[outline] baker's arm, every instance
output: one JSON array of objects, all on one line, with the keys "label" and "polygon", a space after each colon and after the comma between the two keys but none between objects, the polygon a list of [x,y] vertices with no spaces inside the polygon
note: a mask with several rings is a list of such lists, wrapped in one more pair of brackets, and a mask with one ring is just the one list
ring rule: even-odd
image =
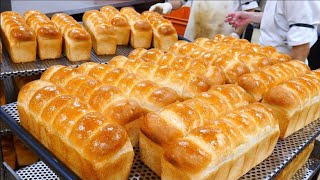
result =
[{"label": "baker's arm", "polygon": [[291,56],[293,59],[300,60],[304,62],[307,58],[310,50],[310,43],[305,43],[305,44],[294,46],[292,47],[291,52]]}]

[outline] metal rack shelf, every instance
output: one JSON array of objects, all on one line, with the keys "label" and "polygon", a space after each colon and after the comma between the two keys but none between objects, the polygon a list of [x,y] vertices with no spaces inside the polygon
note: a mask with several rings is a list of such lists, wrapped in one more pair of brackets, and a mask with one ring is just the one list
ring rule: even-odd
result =
[{"label": "metal rack shelf", "polygon": [[[62,56],[62,58],[54,60],[47,60],[41,61],[43,60],[38,59],[34,62],[16,64],[11,61],[9,56],[6,50],[3,49],[3,60],[1,65],[0,63],[0,79],[3,79],[9,77],[24,76],[28,76],[40,74],[51,66],[54,65],[76,66],[77,66],[87,61],[70,62],[65,56]],[[133,49],[131,46],[117,46],[117,51],[115,55],[109,55],[99,56],[95,54],[93,50],[91,52],[91,60],[92,62],[103,63],[107,63],[109,60],[118,55],[128,56],[129,54]]]},{"label": "metal rack shelf", "polygon": [[311,179],[320,168],[320,160],[314,158],[310,158],[302,168],[296,173],[292,179],[293,180],[306,180]]},{"label": "metal rack shelf", "polygon": [[[310,144],[320,133],[320,121],[319,119],[304,128],[290,136],[284,140],[279,140],[274,151],[271,156],[247,173],[240,179],[274,179],[280,172],[283,169],[300,153],[304,150],[306,146]],[[46,151],[46,149],[26,131],[19,125],[19,117],[17,112],[16,103],[12,103],[1,107],[0,112],[0,116],[3,120],[9,126],[11,130],[19,136],[32,150],[37,151]],[[133,179],[160,179],[154,173],[139,160],[139,156],[138,149],[135,149],[136,153],[135,161],[132,169],[130,178]],[[64,167],[59,167],[60,165],[55,157],[48,151],[45,153],[38,154],[41,159],[46,162],[51,169],[58,172],[59,175],[65,179],[69,179],[60,174],[66,175]],[[21,177],[23,173],[21,172],[30,172],[25,169],[17,172]],[[36,164],[38,168],[43,167],[39,161],[40,164]],[[52,167],[58,166],[58,169],[52,168]],[[52,177],[45,177],[50,179]]]}]

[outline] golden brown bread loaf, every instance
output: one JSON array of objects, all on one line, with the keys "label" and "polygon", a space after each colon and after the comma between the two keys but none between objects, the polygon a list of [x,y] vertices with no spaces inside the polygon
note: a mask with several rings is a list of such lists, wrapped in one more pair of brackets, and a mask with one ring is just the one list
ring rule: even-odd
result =
[{"label": "golden brown bread loaf", "polygon": [[96,80],[101,82],[107,85],[117,86],[128,98],[135,100],[147,112],[154,111],[158,111],[162,109],[166,106],[175,102],[179,100],[179,97],[175,91],[170,88],[160,86],[156,83],[148,80],[144,80],[140,77],[132,73],[129,73],[127,70],[119,68],[114,68],[109,65],[90,62],[91,63],[84,63],[77,68],[77,71],[81,73],[89,76]]},{"label": "golden brown bread loaf", "polygon": [[5,105],[6,103],[5,88],[6,90],[4,83],[4,81],[2,80],[0,80],[0,105]]},{"label": "golden brown bread loaf", "polygon": [[144,78],[158,83],[163,86],[169,87],[176,91],[179,96],[184,99],[188,99],[193,97],[198,94],[206,91],[211,87],[210,82],[206,77],[198,75],[190,71],[177,71],[171,67],[165,66],[159,66],[153,63],[145,62],[139,59],[129,59],[123,56],[117,56],[108,62],[108,64],[114,67],[123,68],[133,73],[135,73]]},{"label": "golden brown bread loaf", "polygon": [[262,69],[259,71],[246,74],[243,75],[238,79],[237,84],[241,86],[242,87],[253,96],[256,101],[260,101],[268,90],[277,85],[285,81],[295,77],[298,76],[302,75],[308,72],[310,72],[310,68],[307,65],[300,61],[296,60],[293,60],[288,62],[275,64],[276,65],[266,67]]},{"label": "golden brown bread loaf", "polygon": [[90,35],[83,26],[78,23],[75,19],[68,15],[63,13],[58,13],[54,15],[53,15],[51,19],[57,26],[59,29],[63,36],[64,42],[63,47],[64,45],[64,52],[69,60],[71,61],[75,61],[90,60],[91,51],[92,47],[92,43]]},{"label": "golden brown bread loaf", "polygon": [[36,61],[36,52],[37,46],[36,37],[34,33],[19,13],[11,11],[1,12],[1,35],[3,39],[4,45],[9,53],[10,56],[13,63],[20,63]]},{"label": "golden brown bread loaf", "polygon": [[133,48],[150,48],[152,40],[152,28],[149,22],[145,19],[137,12],[132,8],[130,7],[125,7],[120,10],[121,14],[127,18],[131,29],[130,42],[130,43]]},{"label": "golden brown bread loaf", "polygon": [[0,65],[2,62],[2,49],[1,36],[0,39]]},{"label": "golden brown bread loaf", "polygon": [[130,27],[127,19],[124,15],[120,14],[120,13],[117,9],[112,6],[105,6],[100,9],[100,10],[103,14],[105,17],[105,19],[111,23],[115,30],[117,42],[117,45],[128,45],[130,36]]},{"label": "golden brown bread loaf", "polygon": [[130,171],[134,155],[134,152],[125,129],[96,112],[86,103],[71,95],[66,94],[64,90],[47,81],[37,80],[29,83],[22,88],[18,96],[17,106],[22,126],[26,129],[54,154],[58,158],[72,170],[82,179],[111,179],[127,179]]},{"label": "golden brown bread loaf", "polygon": [[2,134],[1,139],[2,157],[4,162],[6,162],[14,171],[16,168],[16,155],[13,144],[13,140],[12,135],[3,135]]},{"label": "golden brown bread loaf", "polygon": [[58,86],[62,88],[69,94],[73,95],[77,97],[81,100],[90,104],[92,108],[96,111],[101,113],[107,118],[120,125],[124,126],[129,136],[131,142],[133,146],[137,145],[139,138],[138,139],[141,120],[142,122],[143,111],[139,104],[134,100],[128,98],[122,93],[120,89],[114,86],[104,85],[100,82],[94,79],[89,76],[81,74],[74,69],[70,67],[60,66],[62,65],[55,65],[57,66],[52,66],[41,75],[41,80],[49,81]]},{"label": "golden brown bread loaf", "polygon": [[99,55],[104,55],[115,54],[116,52],[117,45],[116,34],[115,30],[109,21],[106,20],[102,12],[95,10],[91,10],[85,12],[82,19],[84,27],[85,27],[90,34],[92,40],[93,50],[94,48],[96,54]]},{"label": "golden brown bread loaf", "polygon": [[196,96],[195,98],[181,102],[174,103],[157,112],[152,112],[146,115],[144,122],[141,128],[140,141],[139,140],[140,148],[140,155],[143,162],[155,172],[159,175],[161,174],[161,157],[163,153],[163,148],[170,144],[175,139],[186,136],[190,131],[198,127],[207,125],[212,123],[212,121],[221,115],[242,106],[248,105],[251,100],[251,96],[245,92],[242,88],[236,85],[221,85],[213,87],[209,92],[202,93]]},{"label": "golden brown bread loaf", "polygon": [[279,136],[278,118],[276,113],[268,105],[260,103],[254,103],[244,107],[241,107],[233,112],[215,120],[212,120],[212,125],[200,127],[193,130],[185,137],[179,139],[166,148],[162,161],[162,169],[161,178],[166,179],[212,179],[221,180],[219,179],[230,180],[237,179],[268,157],[272,152]]},{"label": "golden brown bread loaf", "polygon": [[225,73],[218,67],[210,65],[209,62],[205,61],[201,59],[194,59],[188,56],[178,56],[172,53],[165,53],[159,49],[153,48],[155,49],[146,50],[142,48],[138,48],[134,50],[129,54],[128,58],[141,58],[143,61],[150,62],[154,63],[160,66],[167,66],[172,68],[178,71],[180,70],[185,71],[183,70],[188,70],[198,75],[207,77],[210,82],[211,85],[219,85],[224,84],[226,80]]},{"label": "golden brown bread loaf", "polygon": [[277,175],[275,179],[278,180],[290,180],[295,174],[307,161],[309,157],[313,150],[314,146],[314,141],[313,141],[301,152],[300,153],[297,157],[290,162],[287,167],[286,167],[281,171],[279,175]]},{"label": "golden brown bread loaf", "polygon": [[38,161],[39,159],[31,150],[26,147],[22,141],[15,136],[13,136],[14,149],[16,153],[17,161],[18,166],[25,166],[30,165]]},{"label": "golden brown bread loaf", "polygon": [[174,44],[178,39],[178,38],[176,30],[170,21],[166,19],[159,14],[158,13],[149,11],[146,11],[142,13],[142,17],[143,17],[148,20],[148,21],[151,25],[153,30],[153,47],[158,48],[165,51],[168,51],[170,46]]},{"label": "golden brown bread loaf", "polygon": [[263,98],[263,102],[267,103],[279,109],[284,112],[284,116],[279,122],[281,132],[280,137],[284,138],[303,128],[303,127],[317,119],[320,118],[319,100],[320,98],[320,71],[313,71],[298,77],[293,78],[282,83],[272,88],[267,92]]},{"label": "golden brown bread loaf", "polygon": [[50,59],[56,59],[61,57],[62,47],[62,35],[57,26],[44,14],[38,11],[28,11],[24,13],[24,17],[27,23],[35,33],[37,40],[38,48],[37,46],[38,51],[38,55],[41,60]]}]

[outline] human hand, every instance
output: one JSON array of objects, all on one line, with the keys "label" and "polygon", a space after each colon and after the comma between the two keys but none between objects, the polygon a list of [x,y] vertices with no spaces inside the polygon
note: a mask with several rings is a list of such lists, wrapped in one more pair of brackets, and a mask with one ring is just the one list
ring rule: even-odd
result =
[{"label": "human hand", "polygon": [[158,3],[150,7],[149,11],[157,12],[158,13],[163,14],[167,14],[171,12],[173,8],[174,7],[170,4],[172,3],[165,2],[167,3]]},{"label": "human hand", "polygon": [[236,12],[230,13],[226,16],[225,22],[228,22],[232,27],[237,28],[242,26],[246,26],[251,23],[252,23],[252,18],[253,14],[250,12],[238,11],[240,12]]}]

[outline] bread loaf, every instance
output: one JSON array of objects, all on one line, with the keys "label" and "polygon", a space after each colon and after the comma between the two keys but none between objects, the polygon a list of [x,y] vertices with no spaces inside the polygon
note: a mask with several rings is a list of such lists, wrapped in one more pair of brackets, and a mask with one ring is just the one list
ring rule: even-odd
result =
[{"label": "bread loaf", "polygon": [[0,80],[0,105],[5,105],[6,103],[5,88],[6,90],[5,85],[3,80],[2,80]]},{"label": "bread loaf", "polygon": [[[155,172],[159,175],[161,174],[161,157],[163,153],[163,147],[167,146],[177,138],[186,136],[190,131],[198,127],[207,125],[212,123],[212,121],[221,115],[241,106],[248,105],[252,98],[240,87],[236,85],[222,85],[215,87],[208,92],[199,94],[195,98],[182,102],[178,102],[168,106],[162,110],[157,112],[152,112],[146,115],[141,129],[140,140],[140,155],[143,162]],[[166,128],[166,131],[162,130]]]},{"label": "bread loaf", "polygon": [[294,159],[281,171],[279,175],[277,175],[275,179],[278,180],[288,180],[292,179],[292,178],[295,174],[307,161],[309,157],[313,150],[315,141],[313,141]]},{"label": "bread loaf", "polygon": [[65,89],[66,92],[73,95],[77,97],[81,100],[90,104],[94,110],[103,114],[107,118],[118,124],[122,125],[126,129],[131,141],[132,145],[134,146],[138,144],[138,138],[140,126],[142,119],[143,111],[139,104],[135,100],[129,99],[123,94],[120,89],[114,86],[110,86],[104,85],[100,82],[93,79],[89,76],[83,75],[72,68],[59,65],[55,65],[57,66],[52,66],[42,74],[41,79],[44,80],[49,81],[58,86]]},{"label": "bread loaf", "polygon": [[29,148],[24,145],[22,141],[15,136],[13,136],[14,149],[16,153],[17,161],[18,166],[25,166],[30,165],[38,161],[39,159]]},{"label": "bread loaf", "polygon": [[278,118],[276,113],[270,107],[265,104],[259,103],[254,103],[244,107],[241,107],[233,112],[222,117],[212,121],[212,125],[200,127],[193,130],[185,137],[179,139],[166,148],[162,161],[162,169],[161,178],[166,179],[214,179],[218,180],[223,179],[237,179],[268,157],[272,152],[279,136]]},{"label": "bread loaf", "polygon": [[14,149],[12,135],[1,135],[1,139],[2,157],[4,159],[1,159],[5,162],[14,170],[16,169],[16,154]]},{"label": "bread loaf", "polygon": [[180,99],[175,91],[170,88],[160,86],[156,83],[148,80],[144,80],[140,77],[132,73],[129,73],[127,70],[119,68],[113,68],[112,66],[90,62],[91,63],[85,63],[81,65],[76,70],[81,73],[89,76],[96,80],[101,82],[107,85],[117,86],[127,97],[134,100],[147,112],[154,111],[158,111],[162,109],[166,106],[175,102]]},{"label": "bread loaf", "polygon": [[1,12],[1,35],[3,39],[4,44],[10,56],[13,63],[20,63],[36,61],[36,52],[37,46],[36,37],[34,33],[19,13],[11,11]]},{"label": "bread loaf", "polygon": [[126,132],[123,128],[92,109],[88,104],[71,95],[66,94],[65,91],[49,82],[40,80],[36,80],[29,83],[20,90],[18,97],[17,106],[22,126],[27,130],[59,159],[72,170],[82,179],[127,179],[132,165],[134,154],[133,150]]},{"label": "bread loaf", "polygon": [[111,23],[115,31],[117,41],[117,45],[128,45],[130,36],[130,27],[127,19],[124,15],[120,14],[120,13],[117,9],[112,6],[105,6],[100,9],[100,10],[103,14],[105,17],[105,19]]},{"label": "bread loaf", "polygon": [[158,48],[165,51],[168,51],[169,47],[175,43],[178,39],[177,33],[176,30],[170,21],[166,19],[156,12],[146,11],[142,13],[142,17],[143,17],[148,20],[148,21],[151,25],[153,30],[153,47]]},{"label": "bread loaf", "polygon": [[178,41],[178,42],[169,48],[169,51],[174,53],[178,55],[187,55],[193,58],[198,58],[200,57],[208,51],[205,49],[193,43],[189,43],[185,41]]},{"label": "bread loaf", "polygon": [[35,33],[36,34],[38,47],[37,46],[38,51],[38,55],[41,60],[50,59],[56,59],[61,57],[62,47],[62,35],[57,26],[44,14],[38,11],[28,11],[24,13],[24,17],[27,23]]},{"label": "bread loaf", "polygon": [[260,101],[268,90],[277,85],[285,81],[294,77],[302,75],[310,71],[310,68],[305,64],[300,61],[296,60],[293,60],[288,62],[276,64],[272,66],[264,67],[266,68],[261,69],[261,71],[254,72],[242,75],[237,81],[237,84],[244,88],[244,89],[254,97],[255,101]]},{"label": "bread loaf", "polygon": [[1,37],[0,40],[0,65],[2,62],[2,48]]},{"label": "bread loaf", "polygon": [[296,77],[286,81],[270,89],[264,96],[263,101],[273,106],[278,108],[283,111],[285,115],[279,122],[281,132],[280,137],[284,138],[303,128],[303,127],[317,119],[320,118],[320,105],[319,101],[320,97],[320,71],[312,71],[302,76]]},{"label": "bread loaf", "polygon": [[225,73],[218,67],[210,65],[210,63],[201,59],[194,59],[188,56],[178,56],[171,53],[170,52],[165,54],[164,52],[158,49],[153,49],[147,50],[139,48],[134,50],[130,53],[128,57],[131,58],[141,58],[143,61],[150,62],[154,63],[160,66],[167,66],[172,68],[178,71],[180,70],[185,71],[183,70],[188,70],[198,75],[202,76],[207,77],[209,81],[211,86],[224,84],[226,80]]},{"label": "bread loaf", "polygon": [[53,15],[51,19],[58,27],[61,32],[63,36],[64,42],[64,52],[69,60],[71,61],[75,61],[90,60],[90,55],[92,47],[92,43],[90,35],[85,29],[84,27],[80,25],[77,21],[70,16],[66,14],[62,13],[58,13],[54,15]]},{"label": "bread loaf", "polygon": [[196,94],[207,91],[211,87],[208,78],[204,77],[205,76],[200,76],[190,71],[177,71],[171,67],[165,66],[159,66],[152,63],[145,62],[139,59],[129,59],[122,56],[118,56],[109,61],[109,65],[116,67],[120,67],[125,69],[133,73],[135,73],[144,78],[149,80],[154,81],[165,87],[169,87],[176,91],[181,98],[186,99],[194,97]]},{"label": "bread loaf", "polygon": [[145,19],[137,12],[132,8],[130,7],[125,7],[120,10],[121,14],[127,18],[131,29],[130,42],[130,43],[133,48],[150,48],[152,40],[152,28],[149,22]]},{"label": "bread loaf", "polygon": [[83,23],[85,28],[87,29],[90,34],[92,40],[93,48],[95,51],[97,55],[105,55],[114,54],[116,53],[117,43],[116,34],[115,30],[109,21],[107,21],[101,12],[96,10],[92,10],[85,12],[82,19],[83,19]]}]

